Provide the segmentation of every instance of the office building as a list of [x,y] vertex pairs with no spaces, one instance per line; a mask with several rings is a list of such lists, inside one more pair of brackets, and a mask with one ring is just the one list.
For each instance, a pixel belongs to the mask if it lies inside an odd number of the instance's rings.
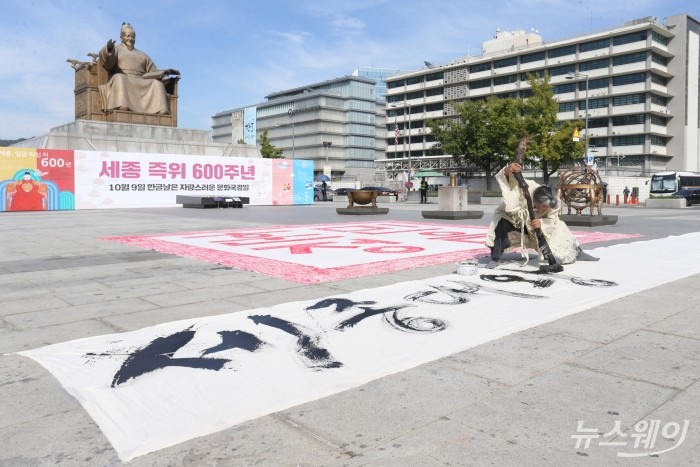
[[354,178],[363,182],[373,179],[376,159],[383,157],[385,149],[385,103],[376,99],[376,80],[357,76],[346,76],[339,78],[270,94],[263,103],[220,112],[213,116],[213,141],[224,143],[242,141],[247,144],[259,143],[261,134],[267,130],[270,143],[283,151],[284,158],[313,160],[315,174],[326,173],[333,177]]
[[429,153],[435,141],[425,126],[425,120],[449,118],[455,115],[451,103],[490,96],[527,97],[529,89],[527,73],[540,74],[549,73],[555,96],[559,102],[558,121],[578,120],[587,122],[587,128],[582,128],[581,137],[588,138],[589,150],[600,167],[617,168],[624,173],[642,175],[665,169],[700,171],[699,107],[700,23],[694,18],[681,14],[663,19],[649,17],[627,22],[618,27],[577,37],[549,42],[533,31],[498,31],[492,39],[484,43],[482,55],[459,58],[448,64],[387,78],[387,121],[385,132],[387,147],[385,158],[379,161],[390,174],[405,171],[409,163],[415,168],[455,168],[451,157]]

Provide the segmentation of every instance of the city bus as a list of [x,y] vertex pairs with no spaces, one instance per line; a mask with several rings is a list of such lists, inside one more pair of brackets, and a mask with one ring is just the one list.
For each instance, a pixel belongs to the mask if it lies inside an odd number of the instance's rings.
[[662,196],[665,195],[671,195],[679,190],[686,188],[700,188],[700,174],[691,172],[682,172],[666,171],[653,174],[651,178],[650,195]]

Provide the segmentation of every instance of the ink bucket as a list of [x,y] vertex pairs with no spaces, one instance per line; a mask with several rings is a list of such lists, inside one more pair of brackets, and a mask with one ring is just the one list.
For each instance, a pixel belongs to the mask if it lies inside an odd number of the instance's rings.
[[476,262],[466,261],[461,262],[457,263],[457,274],[462,275],[469,276],[478,274],[478,268]]

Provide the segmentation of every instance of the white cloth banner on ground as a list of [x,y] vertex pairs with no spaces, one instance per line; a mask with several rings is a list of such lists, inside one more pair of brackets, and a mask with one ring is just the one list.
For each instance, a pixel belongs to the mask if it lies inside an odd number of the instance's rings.
[[563,273],[539,275],[511,263],[506,269],[480,269],[476,276],[448,275],[305,301],[222,315],[167,323],[131,332],[86,338],[19,353],[44,365],[94,418],[123,461],[256,418],[361,385],[381,377],[426,363],[501,337],[570,315],[627,295],[700,272],[700,232],[676,237],[611,246],[590,251],[601,258],[599,262],[584,262],[566,266]]

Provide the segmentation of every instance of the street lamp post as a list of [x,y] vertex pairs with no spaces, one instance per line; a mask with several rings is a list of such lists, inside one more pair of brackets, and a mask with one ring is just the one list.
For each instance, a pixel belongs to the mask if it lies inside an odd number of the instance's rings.
[[323,146],[325,149],[326,166],[327,164],[328,166],[328,149],[332,144],[332,142],[330,142],[324,141],[323,143],[322,141]]
[[294,111],[291,107],[288,111],[289,118],[292,119],[293,137],[292,158],[295,159],[295,123],[293,118],[294,112]]
[[566,79],[579,79],[584,78],[586,83],[585,104],[585,124],[584,122],[585,130],[585,150],[586,164],[588,157],[589,133],[588,121],[589,111],[589,75],[576,72],[570,72],[566,77]]
[[411,111],[410,104],[407,104],[408,114],[408,178],[410,183],[411,181],[411,171],[412,167],[411,160]]

